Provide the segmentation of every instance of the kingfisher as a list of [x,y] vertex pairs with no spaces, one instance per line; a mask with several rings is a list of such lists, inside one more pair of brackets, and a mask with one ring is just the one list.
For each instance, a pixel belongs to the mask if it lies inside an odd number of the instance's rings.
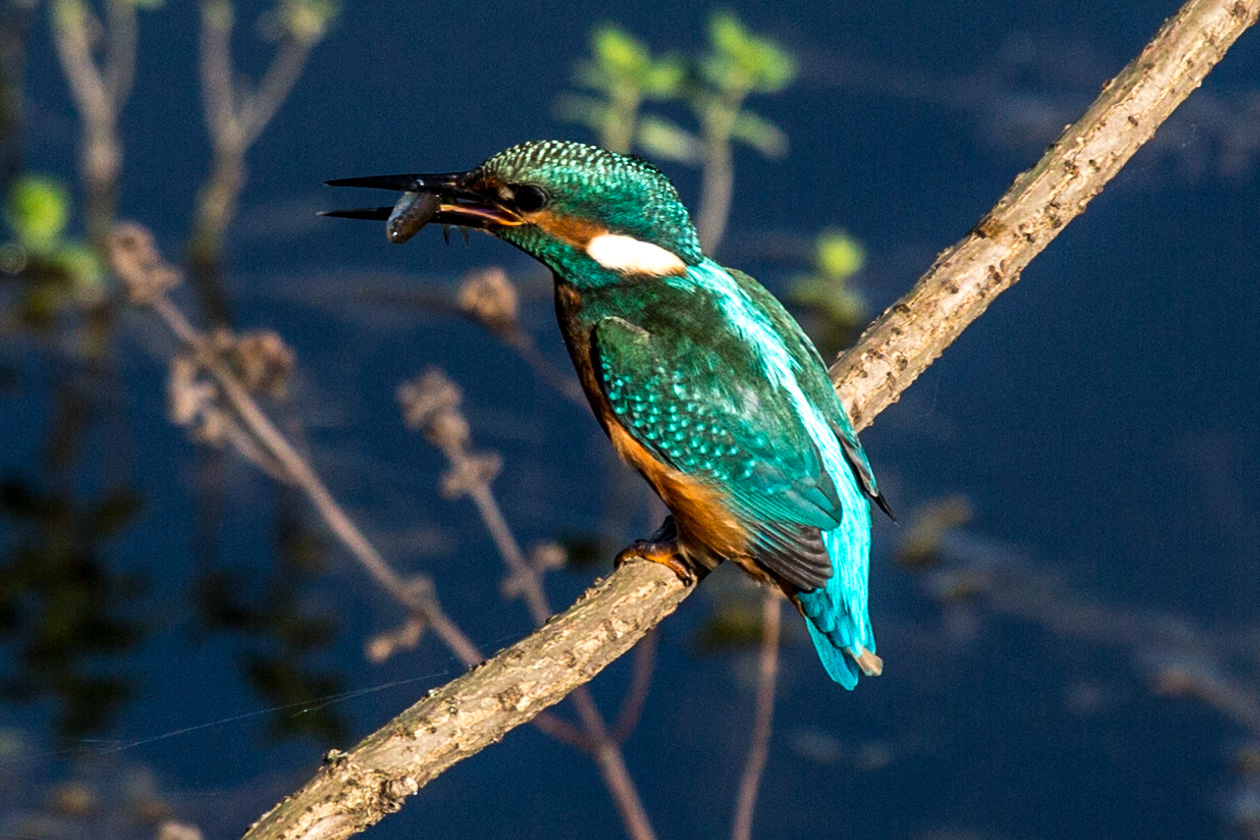
[[510,243],[547,266],[553,272],[556,312],[565,343],[595,416],[620,456],[645,478],[671,512],[660,531],[620,552],[619,562],[639,557],[666,564],[686,583],[728,559],[759,581],[776,585],[798,607],[828,675],[846,688],[855,688],[860,672],[872,677],[882,671],[868,612],[868,575],[872,501],[892,515],[820,355],[800,326],[768,290],[742,271],[723,267],[703,253],[695,227],[671,180],[644,159],[574,142],[546,140],[515,145],[466,172],[375,176],[328,181],[328,185],[390,189],[403,194],[394,206],[331,211],[323,215],[385,221],[388,239],[403,243],[428,223],[479,230]]

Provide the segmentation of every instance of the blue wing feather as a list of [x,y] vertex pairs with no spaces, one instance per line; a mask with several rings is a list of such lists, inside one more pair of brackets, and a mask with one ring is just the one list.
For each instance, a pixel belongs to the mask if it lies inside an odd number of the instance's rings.
[[[742,409],[745,395],[733,377],[720,373],[729,360],[716,357],[701,344],[655,335],[620,318],[607,318],[596,324],[591,337],[596,376],[617,418],[636,441],[671,467],[723,490],[733,512],[748,529],[759,559],[770,569],[799,588],[821,587],[832,575],[831,564],[820,531],[837,526],[841,515],[840,500],[799,416],[767,394],[758,395],[758,416],[749,418]],[[774,429],[773,441],[763,427]]]
[[[834,680],[852,689],[860,672],[879,673],[879,662],[867,611],[867,575],[870,540],[869,498],[881,499],[868,462],[815,349],[783,307],[753,279],[707,261],[679,277],[663,278],[688,294],[686,312],[656,311],[633,322],[621,317],[604,317],[590,330],[595,373],[617,419],[638,442],[669,466],[719,487],[751,535],[753,559],[793,587],[824,666]],[[722,328],[712,329],[714,318],[701,314],[708,305]]]

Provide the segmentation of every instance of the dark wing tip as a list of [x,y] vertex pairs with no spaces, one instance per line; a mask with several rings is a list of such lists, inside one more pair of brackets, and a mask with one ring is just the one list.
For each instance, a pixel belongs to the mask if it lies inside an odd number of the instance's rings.
[[394,208],[390,207],[377,207],[373,208],[362,208],[324,211],[320,211],[316,214],[323,217],[341,218],[378,221],[388,220]]
[[882,493],[875,493],[872,497],[880,509],[891,519],[894,524],[899,524],[898,520],[885,497]]

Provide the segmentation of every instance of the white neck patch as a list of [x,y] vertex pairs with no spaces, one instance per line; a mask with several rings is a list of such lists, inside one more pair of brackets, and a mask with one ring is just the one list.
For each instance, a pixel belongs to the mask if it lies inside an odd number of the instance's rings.
[[685,274],[687,268],[684,262],[675,254],[657,245],[619,234],[606,233],[592,238],[586,246],[586,253],[604,268],[624,274],[640,274],[658,276]]

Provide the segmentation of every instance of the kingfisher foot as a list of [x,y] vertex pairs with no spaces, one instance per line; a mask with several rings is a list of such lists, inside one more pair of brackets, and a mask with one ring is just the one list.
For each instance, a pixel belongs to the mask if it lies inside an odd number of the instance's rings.
[[630,560],[643,559],[662,564],[671,569],[685,586],[692,586],[696,581],[696,574],[686,563],[676,539],[658,541],[637,540],[617,554],[613,564],[617,568]]

